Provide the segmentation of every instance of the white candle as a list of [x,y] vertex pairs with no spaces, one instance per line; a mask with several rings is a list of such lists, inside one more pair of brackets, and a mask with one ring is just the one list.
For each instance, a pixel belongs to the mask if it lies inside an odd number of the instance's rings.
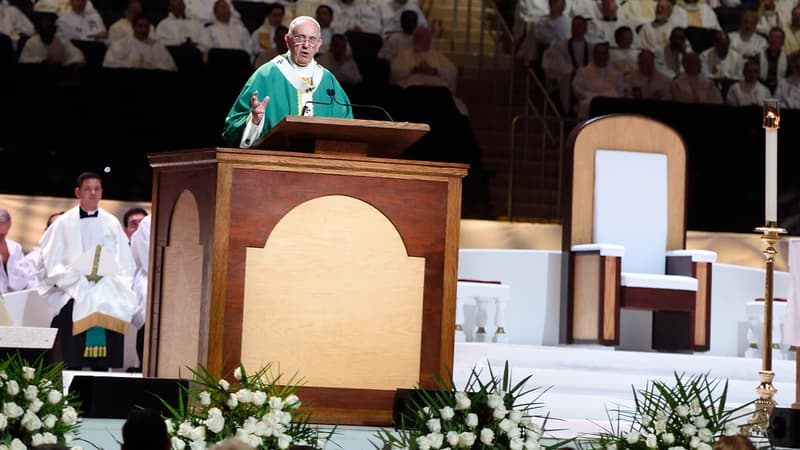
[[766,127],[765,130],[765,146],[766,150],[765,155],[765,218],[766,222],[777,222],[777,140],[778,129]]

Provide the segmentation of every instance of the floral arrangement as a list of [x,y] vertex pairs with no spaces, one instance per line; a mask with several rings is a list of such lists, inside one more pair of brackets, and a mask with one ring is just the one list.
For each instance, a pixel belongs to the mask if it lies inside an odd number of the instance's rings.
[[372,445],[379,449],[385,448],[415,450],[486,449],[537,450],[560,447],[571,440],[551,441],[550,445],[544,445],[542,438],[546,435],[545,426],[549,416],[534,416],[533,411],[543,406],[537,401],[546,390],[525,387],[531,377],[526,377],[515,385],[511,385],[509,368],[506,362],[502,377],[496,377],[489,367],[489,380],[483,380],[479,372],[474,367],[463,390],[449,388],[455,383],[438,383],[438,391],[416,389],[406,405],[405,410],[399,413],[398,430],[381,429],[376,436],[377,441]]
[[172,416],[166,420],[173,450],[200,450],[234,436],[252,448],[267,449],[287,449],[294,446],[312,446],[323,449],[334,430],[325,433],[309,424],[309,414],[300,412],[301,401],[296,394],[299,382],[296,375],[283,382],[281,374],[274,374],[270,364],[249,375],[241,364],[233,372],[233,381],[215,377],[202,365],[198,370],[191,370],[194,378],[187,389],[189,404],[181,402],[175,407],[164,404]]
[[0,450],[23,450],[29,447],[44,444],[60,444],[68,446],[78,437],[78,404],[73,394],[64,395],[62,383],[62,363],[45,365],[42,358],[38,358],[34,363],[29,363],[17,352],[0,363],[0,401],[2,405],[0,412]]
[[612,423],[611,429],[586,442],[588,448],[603,450],[712,450],[715,440],[724,435],[735,435],[741,433],[736,421],[750,414],[747,409],[752,402],[732,408],[726,405],[728,382],[710,378],[707,374],[690,376],[674,373],[674,385],[661,381],[650,381],[644,390],[633,391],[634,410],[617,410],[616,424]]

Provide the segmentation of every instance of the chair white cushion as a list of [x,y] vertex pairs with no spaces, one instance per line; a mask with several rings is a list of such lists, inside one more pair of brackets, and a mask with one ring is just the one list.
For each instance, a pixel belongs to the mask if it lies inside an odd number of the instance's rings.
[[698,283],[697,279],[688,276],[666,275],[636,273],[624,272],[621,275],[621,285],[628,287],[663,289],[691,291],[697,291],[698,287]]
[[691,257],[692,262],[711,263],[716,262],[717,258],[717,253],[713,251],[705,250],[673,250],[667,252],[666,255],[668,257],[684,257],[688,256]]
[[590,244],[581,244],[573,245],[571,249],[574,252],[598,252],[602,256],[608,256],[623,257],[625,253],[625,249],[622,245],[608,244],[601,244],[594,243]]

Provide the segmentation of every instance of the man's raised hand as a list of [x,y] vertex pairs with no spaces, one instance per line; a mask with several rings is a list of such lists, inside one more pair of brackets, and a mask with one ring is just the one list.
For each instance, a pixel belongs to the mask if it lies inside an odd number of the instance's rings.
[[262,101],[258,101],[258,91],[254,91],[250,99],[251,111],[253,123],[257,125],[261,122],[265,113],[267,102],[268,104],[270,97],[266,95]]

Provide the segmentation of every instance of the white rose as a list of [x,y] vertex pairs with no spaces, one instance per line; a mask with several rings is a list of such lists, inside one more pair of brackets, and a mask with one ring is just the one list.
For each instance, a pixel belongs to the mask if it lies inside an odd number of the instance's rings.
[[255,425],[253,433],[258,436],[263,437],[268,437],[272,435],[272,430],[262,421],[258,421]]
[[5,430],[8,424],[8,419],[6,415],[1,413],[0,414],[0,430]]
[[666,429],[666,420],[664,419],[660,419],[655,422],[655,429],[656,433],[661,433],[665,431]]
[[256,430],[256,426],[257,420],[253,417],[248,417],[245,421],[242,427],[245,431],[246,433],[250,434],[254,434]]
[[726,423],[725,422],[724,433],[727,436],[733,436],[738,434],[739,433],[739,429],[740,427],[735,423],[731,421]]
[[193,441],[205,441],[205,426],[200,426],[194,427],[189,434],[189,438]]
[[436,418],[437,419],[429,419],[426,423],[427,429],[431,432],[437,432],[437,433],[441,431],[441,423],[440,419]]
[[448,443],[451,447],[455,447],[458,445],[459,437],[458,433],[454,431],[448,431],[445,437]]
[[629,444],[634,444],[639,441],[640,437],[641,437],[638,431],[632,431],[627,435],[626,440]]
[[478,423],[478,418],[477,414],[473,413],[469,413],[466,418],[465,421],[466,425],[470,428],[474,428],[477,427]]
[[24,444],[20,439],[16,438],[14,439],[13,439],[9,447],[10,450],[26,450],[26,446]]
[[193,441],[189,444],[189,448],[192,450],[206,450],[207,448],[207,443],[204,441]]
[[57,422],[57,418],[54,414],[49,414],[44,417],[43,421],[44,427],[48,429],[52,429],[56,424]]
[[296,395],[292,394],[287,397],[284,403],[287,406],[292,409],[296,409],[300,407],[302,403],[301,403],[299,399]]
[[494,409],[502,405],[504,405],[502,397],[501,397],[497,394],[488,394],[487,399],[487,406],[490,408]]
[[617,450],[617,446],[616,443],[611,443],[606,446],[606,450]]
[[4,379],[2,380],[7,380],[8,378],[8,376],[6,372],[4,371],[0,371],[0,378]]
[[14,396],[15,396],[19,393],[20,389],[18,383],[14,380],[9,380],[6,384],[6,388],[9,395]]
[[269,400],[269,405],[271,409],[279,410],[283,408],[283,401],[280,397],[272,396]]
[[261,406],[266,402],[267,396],[265,392],[261,391],[255,391],[253,394],[253,398],[252,403],[256,406]]
[[40,429],[42,426],[42,422],[36,414],[29,410],[26,411],[21,420],[20,423],[22,427],[29,431],[34,431]]
[[66,432],[68,433],[64,433],[63,437],[66,444],[70,444],[75,438],[75,434],[71,432]]
[[199,393],[198,397],[202,406],[209,406],[211,403],[211,398],[209,392],[205,391]]
[[468,447],[468,448],[473,446],[476,439],[476,435],[471,432],[463,432],[459,434],[459,446],[464,447]]
[[505,418],[508,413],[507,408],[506,410],[505,406],[501,405],[502,406],[499,406],[493,410],[493,417],[498,420]]
[[179,436],[186,437],[188,438],[190,436],[193,429],[192,425],[187,421],[185,421],[180,424],[178,428],[177,433]]
[[13,419],[21,416],[24,414],[24,410],[14,402],[8,403],[3,403],[3,412],[9,419]]
[[291,437],[286,435],[281,435],[278,439],[278,446],[280,450],[286,449],[291,445],[292,441]]
[[231,394],[228,399],[227,402],[227,406],[231,408],[231,409],[235,409],[238,405],[238,399],[236,395],[237,394]]
[[696,427],[699,428],[704,428],[708,425],[709,421],[708,419],[703,416],[697,416],[693,418],[693,422]]
[[9,450],[9,447],[7,445],[1,444],[0,445],[0,450]]
[[524,445],[524,442],[517,436],[513,436],[509,441],[509,449],[512,450],[522,450]]
[[712,432],[709,429],[705,428],[701,428],[698,432],[698,436],[702,442],[706,442],[707,443],[712,442],[714,437]]
[[675,441],[675,436],[671,433],[665,433],[660,436],[662,440],[665,444],[669,445],[673,444]]
[[234,371],[233,375],[236,380],[242,380],[242,367],[240,366],[238,366]]
[[681,428],[681,433],[685,436],[689,437],[694,436],[697,432],[697,430],[695,426],[687,423],[688,424],[684,424]]
[[513,424],[514,423],[509,420],[510,419],[504,418],[498,423],[498,428],[502,431],[507,434],[511,428]]
[[31,442],[32,446],[38,446],[44,444],[44,437],[41,433],[36,433],[31,436]]
[[437,433],[430,433],[427,435],[430,442],[430,445],[432,449],[439,449],[442,447],[444,440],[444,435],[441,433],[435,432]]
[[64,424],[68,426],[77,423],[78,415],[73,407],[69,406],[63,410],[61,420]]
[[523,413],[521,411],[515,410],[512,409],[509,413],[509,419],[515,424],[519,424],[521,421],[523,417]]
[[220,379],[219,382],[219,386],[225,391],[227,391],[228,390],[230,385],[228,381],[224,379]]
[[494,433],[491,429],[487,428],[483,428],[480,433],[480,440],[483,444],[488,445],[492,444],[494,440]]
[[181,439],[177,437],[172,437],[171,441],[173,450],[184,450],[186,446],[186,443]]
[[39,391],[37,387],[34,385],[30,385],[23,389],[23,394],[25,399],[29,401],[31,401],[35,399],[37,399]]
[[251,391],[247,389],[240,389],[236,394],[237,397],[239,402],[243,404],[251,403],[253,398],[253,395]]
[[686,405],[678,405],[676,408],[676,413],[681,417],[685,417],[689,415],[689,407]]
[[696,449],[701,442],[698,436],[693,436],[692,438],[691,436],[690,445],[689,443],[690,448],[694,448]]
[[648,434],[645,440],[645,445],[649,448],[654,449],[658,447],[657,438],[655,434],[651,433],[649,434]]
[[48,392],[47,399],[50,404],[56,404],[60,402],[63,397],[62,393],[55,389],[52,389]]
[[28,408],[31,412],[38,413],[42,406],[43,406],[43,402],[37,398],[36,398],[28,404]]
[[262,443],[262,439],[260,437],[253,434],[249,434],[247,437],[247,443],[250,447],[254,448],[258,448]]
[[35,370],[35,369],[31,367],[23,366],[22,369],[22,375],[23,379],[27,380],[31,380],[34,378]]
[[57,438],[54,434],[49,432],[45,432],[44,434],[43,432],[43,440],[45,444],[57,444]]
[[697,449],[698,450],[712,450],[712,448],[708,443],[702,442],[698,444]]
[[465,410],[469,409],[471,405],[471,401],[465,392],[458,391],[455,395],[455,400],[456,404],[454,410]]
[[538,441],[529,439],[530,440],[526,440],[524,446],[525,450],[541,450],[541,446]]
[[415,441],[419,450],[430,450],[431,447],[429,438],[425,435],[424,435],[417,437]]
[[446,421],[449,421],[454,417],[455,413],[452,407],[448,406],[445,407],[439,410],[441,418]]

